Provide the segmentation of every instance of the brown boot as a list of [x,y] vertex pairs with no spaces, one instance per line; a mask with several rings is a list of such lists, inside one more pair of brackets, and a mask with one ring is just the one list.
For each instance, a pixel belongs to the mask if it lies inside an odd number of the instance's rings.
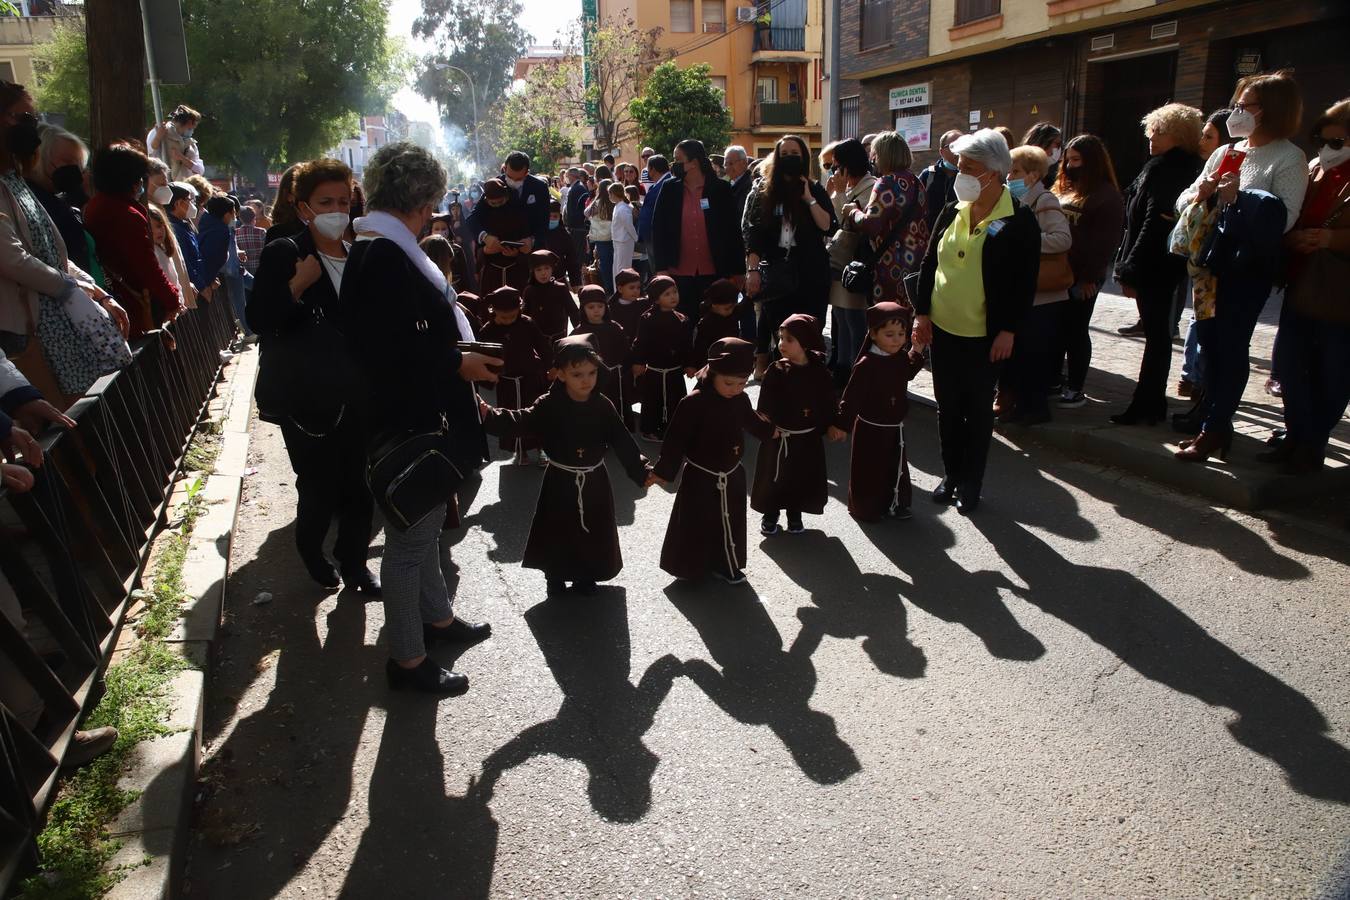
[[112,748],[118,737],[118,731],[110,725],[86,731],[76,731],[62,764],[63,768],[72,769],[86,765]]
[[1226,459],[1231,448],[1233,434],[1232,430],[1221,433],[1211,432],[1201,432],[1190,444],[1175,452],[1174,456],[1179,460],[1189,462],[1201,462],[1206,461],[1213,455],[1221,459]]

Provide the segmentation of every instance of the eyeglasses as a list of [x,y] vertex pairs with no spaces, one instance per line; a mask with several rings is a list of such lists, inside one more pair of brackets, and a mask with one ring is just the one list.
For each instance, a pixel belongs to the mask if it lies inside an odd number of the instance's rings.
[[1250,112],[1254,110],[1260,110],[1262,107],[1260,103],[1253,103],[1245,104],[1240,102],[1235,104],[1233,108],[1236,110],[1241,110],[1245,112]]
[[1318,136],[1312,140],[1313,146],[1319,149],[1324,146],[1330,147],[1333,150],[1339,150],[1343,149],[1346,143],[1347,138],[1325,138]]

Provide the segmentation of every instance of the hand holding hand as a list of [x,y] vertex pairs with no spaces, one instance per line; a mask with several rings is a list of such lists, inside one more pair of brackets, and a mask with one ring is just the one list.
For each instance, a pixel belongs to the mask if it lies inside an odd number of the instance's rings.
[[914,349],[920,350],[932,344],[932,329],[930,316],[924,315],[918,315],[914,320],[912,330],[911,338]]
[[684,372],[685,376],[689,378],[694,378],[697,374],[697,369],[693,367],[685,367]]
[[7,456],[12,460],[19,456],[30,466],[34,468],[40,467],[43,462],[43,452],[40,444],[28,431],[15,424],[11,429],[10,437],[2,446]]
[[844,441],[848,436],[847,432],[833,425],[828,428],[827,435],[828,440],[835,443]]
[[491,367],[499,367],[503,366],[503,360],[474,352],[463,353],[458,373],[464,381],[474,382],[479,381],[483,382],[494,383],[498,382],[498,377]]
[[642,364],[634,364],[632,367],[632,373],[635,378],[641,376],[646,373],[647,367]]
[[1138,295],[1136,289],[1130,285],[1122,282],[1120,284],[1122,293],[1126,298],[1133,299],[1137,299]]
[[40,434],[49,423],[68,429],[76,427],[75,422],[47,401],[39,398],[20,405],[14,410],[13,418],[24,430],[32,434]]
[[1013,354],[1014,338],[1013,332],[1002,331],[996,337],[991,347],[990,356],[991,362],[999,362],[1007,359]]
[[644,482],[644,488],[649,488],[655,485],[665,485],[669,483],[664,479],[652,472],[648,474]]

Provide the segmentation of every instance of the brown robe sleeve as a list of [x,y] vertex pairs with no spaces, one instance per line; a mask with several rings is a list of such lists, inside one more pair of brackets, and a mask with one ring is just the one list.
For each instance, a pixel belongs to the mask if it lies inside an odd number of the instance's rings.
[[[662,442],[660,456],[653,467],[653,472],[659,477],[668,482],[677,478],[696,425],[696,418],[701,410],[702,403],[694,402],[697,392],[681,400],[677,405]],[[745,400],[746,409],[750,410],[748,400]]]
[[742,410],[742,418],[743,428],[761,441],[766,441],[772,439],[775,429],[774,425],[761,419],[754,409],[749,400],[745,395],[741,393],[740,398]]

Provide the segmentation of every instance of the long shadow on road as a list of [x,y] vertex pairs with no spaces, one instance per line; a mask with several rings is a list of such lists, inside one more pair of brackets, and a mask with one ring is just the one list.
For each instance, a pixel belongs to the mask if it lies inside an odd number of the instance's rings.
[[779,634],[762,603],[748,586],[725,590],[711,589],[706,585],[676,581],[664,590],[671,601],[697,630],[716,666],[701,658],[685,662],[685,674],[723,711],[744,724],[768,726],[785,746],[802,772],[819,784],[838,784],[862,769],[853,748],[840,737],[833,717],[809,706],[818,679],[806,645],[785,651]]
[[524,616],[564,697],[555,718],[530,726],[492,753],[484,763],[480,789],[489,800],[501,775],[534,757],[547,754],[580,761],[588,771],[590,801],[595,812],[611,821],[634,822],[646,815],[651,803],[651,781],[660,759],[642,742],[681,667],[670,654],[655,660],[635,686],[630,680],[631,646],[624,588],[603,586],[596,597],[546,600],[529,609]]

